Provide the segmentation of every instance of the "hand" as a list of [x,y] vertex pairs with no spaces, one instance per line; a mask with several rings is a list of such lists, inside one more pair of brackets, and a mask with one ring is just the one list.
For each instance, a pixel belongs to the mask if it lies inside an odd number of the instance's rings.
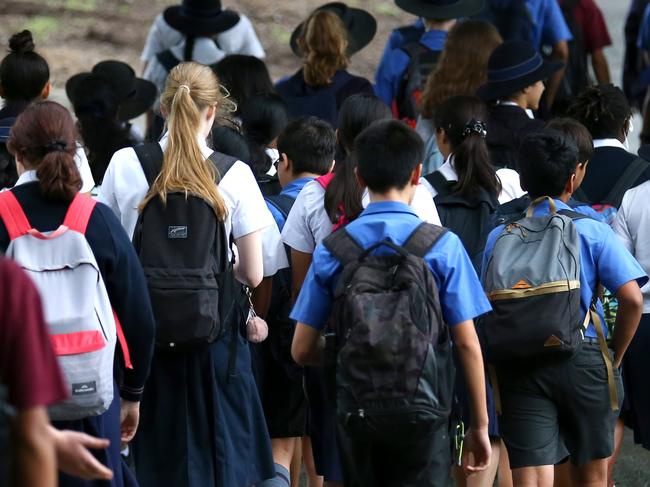
[[470,428],[465,438],[464,449],[462,460],[462,467],[466,474],[469,475],[485,470],[489,465],[491,454],[491,446],[487,430],[487,426],[483,428]]
[[113,476],[113,472],[97,460],[88,449],[103,449],[108,448],[110,441],[106,439],[92,437],[84,433],[65,430],[61,431],[51,428],[54,439],[58,465],[58,469],[67,474],[81,478],[85,480],[111,480]]
[[134,402],[121,399],[120,421],[121,427],[121,446],[123,448],[132,440],[136,433],[139,422],[139,402]]

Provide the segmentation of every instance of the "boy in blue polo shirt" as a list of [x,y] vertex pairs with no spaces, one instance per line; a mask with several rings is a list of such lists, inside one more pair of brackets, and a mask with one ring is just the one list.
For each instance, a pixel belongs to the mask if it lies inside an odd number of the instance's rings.
[[[355,142],[358,181],[369,190],[371,202],[358,218],[344,228],[363,249],[385,239],[401,247],[422,222],[408,206],[420,179],[423,144],[418,134],[399,121],[378,121],[361,133]],[[473,323],[474,318],[487,312],[490,308],[468,256],[458,238],[448,231],[423,256],[438,288],[443,319],[450,327],[456,349],[466,375],[472,410],[472,424],[465,442],[465,452],[474,454],[471,464],[467,455],[464,462],[467,472],[483,470],[489,462],[491,450],[487,430],[487,416],[482,353]],[[440,461],[440,432],[447,427],[444,423],[430,436],[418,441],[403,444],[396,441],[388,450],[370,455],[358,455],[359,449],[353,447],[356,439],[346,435],[353,454],[344,456],[346,485],[359,485],[348,481],[352,472],[366,472],[382,479],[381,486],[422,486],[445,485],[449,470],[449,462]],[[315,250],[312,263],[291,316],[298,322],[292,345],[292,356],[301,365],[319,365],[323,362],[324,340],[322,334],[331,312],[334,289],[341,274],[342,264],[321,243]],[[372,255],[385,255],[391,251],[380,246]]]
[[[597,338],[596,326],[592,319],[584,333],[584,340],[578,350],[568,359],[556,359],[519,364],[515,367],[496,367],[502,406],[500,429],[508,451],[515,485],[553,486],[553,466],[570,455],[572,486],[607,485],[607,459],[613,452],[614,426],[618,413],[612,409],[607,369]],[[585,317],[594,297],[600,321],[604,323],[602,305],[594,294],[600,284],[615,293],[619,303],[615,332],[612,338],[614,376],[620,408],[623,392],[618,367],[639,323],[643,302],[639,286],[648,281],[641,267],[618,240],[608,225],[589,218],[573,219],[580,241],[580,285],[581,309]],[[578,150],[574,143],[560,132],[547,129],[527,136],[522,142],[519,154],[519,167],[522,186],[533,200],[547,195],[553,198],[558,211],[571,209],[567,203],[577,185]],[[484,277],[496,243],[503,230],[503,225],[496,228],[488,237],[483,264]],[[549,214],[549,202],[545,201],[534,208],[534,215]]]

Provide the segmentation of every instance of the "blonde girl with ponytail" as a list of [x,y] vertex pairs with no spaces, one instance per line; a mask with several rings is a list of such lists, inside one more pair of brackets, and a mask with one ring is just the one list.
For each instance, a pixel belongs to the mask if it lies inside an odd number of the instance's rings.
[[[202,347],[173,351],[155,350],[150,378],[145,386],[139,432],[133,445],[137,474],[141,487],[172,485],[181,487],[246,486],[256,484],[275,475],[270,443],[261,405],[252,373],[249,348],[241,332],[233,336],[230,325],[223,337]],[[213,151],[206,144],[217,111],[234,109],[210,67],[191,62],[178,65],[171,71],[161,98],[161,110],[166,119],[167,131],[159,143],[164,155],[160,172],[150,188],[135,152],[132,148],[122,149],[114,155],[106,172],[99,198],[114,210],[129,234],[133,234],[139,210],[152,198],[166,199],[168,192],[181,192],[202,198],[213,208],[216,218],[222,221],[236,248],[235,275],[240,282],[254,288],[262,281],[265,266],[261,235],[275,225],[248,165],[238,160],[225,174],[219,174],[209,157]]]

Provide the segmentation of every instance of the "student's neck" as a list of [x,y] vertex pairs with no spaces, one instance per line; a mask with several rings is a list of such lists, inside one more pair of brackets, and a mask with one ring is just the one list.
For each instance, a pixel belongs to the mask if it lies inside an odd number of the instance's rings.
[[561,201],[566,204],[568,203],[572,195],[571,193],[565,192],[556,198],[554,199],[558,199]]
[[382,202],[398,202],[410,205],[413,195],[410,187],[403,189],[391,189],[386,192],[382,193],[377,193],[369,190],[369,197],[371,203]]

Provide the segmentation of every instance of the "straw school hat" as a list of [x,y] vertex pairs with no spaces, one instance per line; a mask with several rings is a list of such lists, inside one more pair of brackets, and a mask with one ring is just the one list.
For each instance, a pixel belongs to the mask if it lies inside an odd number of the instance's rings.
[[72,104],[75,105],[84,87],[98,79],[102,80],[109,85],[117,100],[119,100],[118,117],[121,121],[127,121],[135,118],[149,109],[153,104],[157,95],[157,90],[154,84],[146,80],[137,78],[134,71],[128,64],[113,60],[107,60],[96,64],[89,73],[80,73],[71,77],[66,83],[66,93]]
[[228,30],[236,25],[239,20],[239,15],[233,11],[227,10],[223,10],[219,0],[183,0],[182,4],[169,7],[163,13],[164,20],[173,28],[185,34],[189,34],[197,36],[205,36],[222,32]]
[[484,6],[485,0],[395,0],[396,5],[403,10],[418,16],[426,18],[444,20],[457,18],[474,16],[482,11]]
[[492,101],[517,92],[539,81],[544,80],[563,67],[563,63],[556,61],[545,61],[534,47],[529,42],[512,40],[505,42],[495,48],[488,61],[488,81],[477,90],[477,95],[485,101]]
[[[315,12],[323,10],[331,11],[341,18],[348,34],[348,43],[347,54],[349,56],[361,50],[371,42],[375,35],[377,28],[377,23],[374,17],[368,12],[361,9],[349,7],[345,4],[340,2],[333,2],[321,6],[315,10]],[[290,45],[294,54],[298,56],[302,55],[298,42],[298,40],[303,30],[305,22],[301,22],[294,30],[291,36]]]

